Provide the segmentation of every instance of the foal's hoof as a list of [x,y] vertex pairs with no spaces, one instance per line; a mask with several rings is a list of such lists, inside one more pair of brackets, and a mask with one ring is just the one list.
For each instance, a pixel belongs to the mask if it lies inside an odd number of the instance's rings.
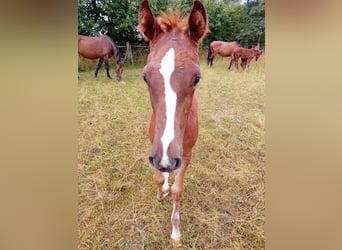
[[171,238],[171,241],[173,246],[178,246],[176,247],[182,246],[182,242],[180,238],[179,239],[175,239]]
[[157,193],[157,197],[156,197],[159,202],[160,200],[160,202],[164,200],[167,195],[168,197],[169,191],[166,192],[161,194],[159,193]]

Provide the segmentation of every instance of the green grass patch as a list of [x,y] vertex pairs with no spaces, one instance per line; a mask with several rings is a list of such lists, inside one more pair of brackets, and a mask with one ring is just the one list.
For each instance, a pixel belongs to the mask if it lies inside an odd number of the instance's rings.
[[[176,249],[170,244],[172,200],[171,196],[161,203],[156,201],[156,188],[152,180],[153,169],[148,162],[150,147],[148,136],[148,128],[151,111],[149,96],[141,74],[144,64],[134,65],[125,64],[123,80],[119,82],[107,79],[104,68],[99,71],[98,77],[94,79],[95,62],[87,62],[84,66],[82,60],[79,67],[78,94],[79,142],[78,170],[79,176],[79,249]],[[252,61],[249,72],[227,72],[228,58],[216,58],[213,68],[207,67],[204,52],[201,59],[202,78],[197,89],[200,106],[200,131],[198,140],[193,150],[193,156],[185,180],[185,192],[181,210],[181,223],[183,246],[177,249],[265,249],[264,227],[265,219],[265,83],[264,58],[260,58],[258,62]],[[110,74],[115,75],[112,64]]]

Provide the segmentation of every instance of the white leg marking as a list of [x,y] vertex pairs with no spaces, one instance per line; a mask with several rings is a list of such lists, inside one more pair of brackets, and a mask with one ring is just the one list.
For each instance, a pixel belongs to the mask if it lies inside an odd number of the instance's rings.
[[168,172],[164,172],[162,173],[164,177],[164,183],[162,187],[162,191],[165,193],[166,191],[167,193],[169,189],[168,176],[169,178],[169,174]]
[[164,132],[161,138],[163,149],[163,155],[160,164],[166,168],[170,164],[169,159],[167,155],[167,151],[170,144],[174,137],[174,122],[177,99],[176,92],[172,88],[170,83],[170,79],[175,67],[175,63],[174,56],[175,58],[175,53],[172,47],[164,56],[161,62],[161,67],[159,71],[162,75],[164,79],[165,94],[166,114],[166,123]]
[[181,235],[179,227],[180,219],[179,210],[176,211],[176,206],[174,203],[173,207],[172,216],[171,214],[172,230],[171,239],[179,241],[181,237]]

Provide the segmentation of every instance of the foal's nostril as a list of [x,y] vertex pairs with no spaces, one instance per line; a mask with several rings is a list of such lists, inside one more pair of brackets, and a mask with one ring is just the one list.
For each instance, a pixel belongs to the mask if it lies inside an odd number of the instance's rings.
[[150,164],[153,166],[154,166],[154,157],[150,156],[149,159]]
[[175,161],[175,167],[176,169],[180,167],[182,163],[182,160],[180,158],[176,158]]
[[168,158],[168,159],[167,163],[161,163],[158,157],[159,156],[154,156],[152,155],[148,157],[149,161],[150,164],[161,171],[172,171],[177,169],[182,166],[182,162],[181,158]]

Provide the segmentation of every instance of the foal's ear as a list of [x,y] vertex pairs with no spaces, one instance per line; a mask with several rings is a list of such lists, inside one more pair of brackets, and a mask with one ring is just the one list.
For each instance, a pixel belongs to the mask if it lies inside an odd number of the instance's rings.
[[189,16],[188,23],[191,38],[196,42],[199,43],[209,31],[207,17],[206,10],[202,3],[198,0],[195,0],[194,3],[193,8]]
[[149,6],[148,0],[143,0],[140,6],[139,13],[139,23],[138,27],[145,37],[146,38],[151,41],[154,37],[156,34],[160,32],[160,28]]

